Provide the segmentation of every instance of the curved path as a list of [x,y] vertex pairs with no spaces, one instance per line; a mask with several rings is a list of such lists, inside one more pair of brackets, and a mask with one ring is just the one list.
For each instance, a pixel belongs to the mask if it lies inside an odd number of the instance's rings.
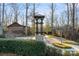
[[[45,41],[46,39],[47,43],[51,44],[55,42],[61,42],[62,43],[65,39],[60,37],[56,37],[49,39],[48,38],[46,35],[45,39],[46,37]],[[74,50],[79,52],[79,45],[69,44]]]

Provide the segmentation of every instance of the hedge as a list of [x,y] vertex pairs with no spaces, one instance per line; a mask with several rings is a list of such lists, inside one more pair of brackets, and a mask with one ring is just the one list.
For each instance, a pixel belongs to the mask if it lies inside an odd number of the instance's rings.
[[46,56],[62,56],[62,50],[52,47],[47,46],[46,51]]
[[14,53],[18,55],[33,55],[31,56],[36,55],[44,55],[45,54],[45,50],[44,50],[45,48],[45,44],[42,42],[35,41],[31,40],[32,41],[19,40],[0,40],[0,52],[8,53],[6,52]]
[[61,52],[59,53],[58,54],[57,49],[49,47],[50,46],[46,46],[44,42],[37,41],[33,40],[27,40],[29,41],[25,40],[2,40],[1,38],[0,43],[0,53],[13,53],[17,55],[18,56],[47,56],[45,55],[50,56],[56,56],[61,55]]

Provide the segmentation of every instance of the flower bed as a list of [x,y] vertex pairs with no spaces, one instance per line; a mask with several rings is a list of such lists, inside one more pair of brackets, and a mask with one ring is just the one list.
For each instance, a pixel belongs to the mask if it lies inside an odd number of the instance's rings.
[[67,49],[72,47],[67,44],[63,43],[56,42],[52,44],[55,46],[60,48],[64,48]]
[[62,43],[73,44],[77,45],[78,43],[73,41],[67,40],[66,40]]

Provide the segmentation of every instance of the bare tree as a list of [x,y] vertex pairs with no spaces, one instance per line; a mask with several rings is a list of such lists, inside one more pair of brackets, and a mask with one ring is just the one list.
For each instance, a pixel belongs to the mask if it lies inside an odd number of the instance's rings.
[[33,5],[33,15],[35,15],[35,2]]
[[0,27],[1,25],[1,2],[0,4]]
[[75,10],[75,17],[76,21],[75,22],[76,28],[78,31],[78,18],[77,11],[78,13],[77,8],[78,4],[76,3],[75,7],[76,5]]
[[[77,35],[76,30],[76,25],[77,17],[76,19],[77,15],[77,9],[76,11],[77,4],[75,3],[69,3],[71,4],[67,4],[67,15],[70,22],[71,20],[71,24],[69,24],[73,27],[72,28],[68,30],[72,32],[67,32],[71,34],[70,39],[75,39],[76,37],[76,33]],[[69,22],[68,21],[68,23],[69,23]]]
[[2,27],[4,24],[4,12],[5,4],[3,2],[2,7]]
[[67,24],[69,27],[69,18],[70,20],[69,14],[70,16],[69,8],[69,4],[67,2],[66,6],[67,4],[67,19],[68,19]]
[[11,6],[13,10],[14,18],[14,22],[17,22],[18,21],[19,9],[18,5],[16,3],[12,3]]
[[34,17],[35,15],[36,5],[37,4],[33,3],[33,8],[32,15],[33,13],[32,18],[33,16],[32,21],[32,33],[34,36],[35,30],[35,22]]
[[28,26],[27,27],[28,24],[28,6],[29,6],[27,2],[26,5],[26,35],[28,35],[28,30],[27,32]]
[[71,15],[70,13],[71,17],[72,28],[75,29],[75,25],[76,19],[76,4],[75,3],[71,3],[70,7],[71,5],[70,9]]
[[52,28],[51,29],[53,35],[53,29],[54,25],[53,27],[54,19],[54,13],[55,7],[54,9],[54,4],[52,2],[51,7],[52,12],[51,17],[51,26]]
[[[35,16],[35,12],[36,8],[35,9],[36,5],[34,2],[33,7],[33,16]],[[35,24],[34,21],[35,21],[33,17],[32,21],[34,25]]]
[[74,30],[75,27],[75,3],[72,3],[72,26]]

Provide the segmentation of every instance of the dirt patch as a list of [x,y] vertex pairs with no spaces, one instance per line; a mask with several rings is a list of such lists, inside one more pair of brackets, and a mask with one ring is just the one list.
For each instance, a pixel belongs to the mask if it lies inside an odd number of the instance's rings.
[[16,54],[12,53],[0,53],[0,56],[18,56]]

